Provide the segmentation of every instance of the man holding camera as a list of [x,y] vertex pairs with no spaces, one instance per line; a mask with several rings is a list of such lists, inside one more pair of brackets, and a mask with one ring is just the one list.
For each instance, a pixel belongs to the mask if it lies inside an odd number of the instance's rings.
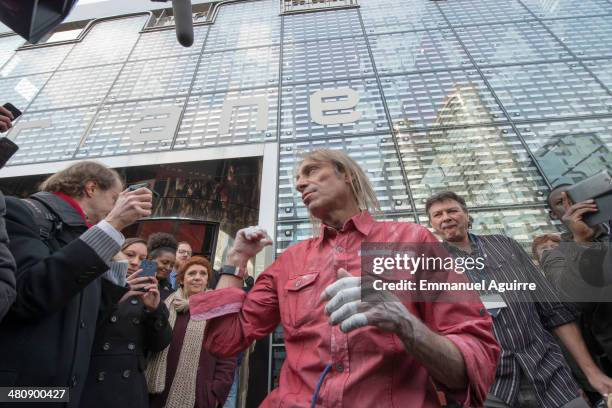
[[[140,218],[150,215],[152,195],[148,189],[142,188],[135,191],[123,191],[123,184],[117,172],[97,162],[81,161],[51,176],[42,183],[40,192],[27,199],[7,198],[7,228],[10,238],[10,249],[16,260],[17,299],[0,326],[0,346],[3,356],[0,360],[0,386],[53,386],[70,387],[70,406],[77,407],[87,373],[98,313],[104,305],[116,303],[127,289],[111,283],[112,277],[101,279],[107,272],[113,255],[118,252],[124,239],[120,231]],[[23,408],[28,404],[15,404]]]

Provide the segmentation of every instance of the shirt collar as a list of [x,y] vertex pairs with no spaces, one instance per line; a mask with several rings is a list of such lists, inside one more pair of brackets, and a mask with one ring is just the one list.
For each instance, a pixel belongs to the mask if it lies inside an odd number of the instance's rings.
[[324,224],[321,224],[319,237],[316,242],[318,244],[322,243],[323,240],[331,238],[339,232],[346,232],[354,229],[361,233],[362,235],[367,236],[370,232],[375,222],[375,221],[371,215],[367,210],[363,210],[346,221],[340,230]]
[[53,194],[57,196],[63,200],[71,206],[81,216],[84,222],[88,229],[89,228],[93,225],[89,223],[86,215],[82,209],[78,202],[71,197],[61,192],[54,192]]

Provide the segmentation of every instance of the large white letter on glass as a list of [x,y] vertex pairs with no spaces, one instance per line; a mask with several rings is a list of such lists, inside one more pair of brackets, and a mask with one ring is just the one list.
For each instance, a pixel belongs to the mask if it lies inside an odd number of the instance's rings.
[[[145,141],[157,141],[161,140],[172,139],[179,122],[182,109],[176,106],[163,106],[144,109],[140,115],[141,120],[135,124],[130,133],[130,138],[134,141],[140,142]],[[154,118],[147,118],[147,116],[152,117]]]
[[260,131],[264,131],[267,129],[268,109],[268,103],[266,95],[258,96],[242,97],[235,99],[225,99],[221,115],[219,127],[219,134],[228,134],[232,114],[235,107],[257,105],[257,115],[256,130]]
[[349,112],[335,112],[331,113],[330,111],[334,111],[347,110],[355,108],[359,101],[360,97],[358,92],[350,88],[341,88],[325,89],[314,92],[310,97],[310,107],[311,117],[314,122],[321,125],[330,125],[350,123],[358,121],[361,117],[361,113],[357,111],[353,110]]
[[19,135],[20,132],[26,129],[44,129],[49,128],[53,125],[51,119],[42,119],[40,120],[34,120],[26,122],[20,121],[15,125],[7,135],[10,140],[15,141]]

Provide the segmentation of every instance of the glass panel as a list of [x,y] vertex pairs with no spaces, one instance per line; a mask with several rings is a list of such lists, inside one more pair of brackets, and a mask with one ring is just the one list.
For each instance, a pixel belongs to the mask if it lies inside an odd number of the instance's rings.
[[234,50],[203,55],[194,86],[193,93],[210,92],[231,89],[270,86],[278,83],[279,59],[280,47],[274,45],[273,47],[253,48]]
[[612,59],[607,60],[589,61],[588,60],[585,64],[607,88],[610,91],[612,91]]
[[438,8],[429,0],[412,0],[409,7],[404,3],[394,0],[359,0],[361,13],[367,34],[376,34],[398,31],[408,31],[429,28],[438,28],[448,26]]
[[25,42],[20,36],[14,35],[8,36],[0,37],[0,67],[6,63],[13,55],[17,49],[19,47]]
[[406,129],[425,127],[450,126],[490,123],[506,121],[505,117],[477,72],[471,71],[443,71],[431,73],[424,73],[386,78],[382,79],[383,89],[395,127]]
[[468,25],[514,21],[533,20],[534,18],[524,6],[517,0],[454,0],[456,1],[440,2],[436,3],[453,26]]
[[[278,101],[278,88],[260,88],[246,91],[234,91],[223,93],[208,94],[190,97],[186,109],[176,142],[175,149],[186,148],[194,148],[213,145],[254,142],[259,142],[276,139],[276,132]],[[226,133],[220,134],[221,118],[225,101],[227,110],[232,109]],[[266,118],[267,128],[263,130],[257,130],[257,120],[261,115]],[[267,107],[267,116],[264,111],[260,112],[257,103]],[[246,105],[239,106],[241,102]]]
[[351,77],[359,77],[373,74],[373,69],[364,37],[335,39],[294,43],[283,45],[283,80],[285,84],[297,82],[329,80]]
[[222,5],[215,22],[211,27],[205,46],[205,52],[220,50],[260,46],[280,43],[280,28],[279,5],[277,1],[267,0],[263,1]]
[[39,48],[27,49],[16,52],[14,56],[5,64],[0,72],[1,77],[29,75],[30,74],[54,71],[62,62],[73,47],[73,43],[68,45],[54,46]]
[[447,190],[454,191],[463,197],[469,206],[508,205],[542,202],[547,191],[547,187],[520,141],[510,126],[504,127],[485,127],[439,130],[424,132],[400,132],[397,136],[403,163],[417,208],[424,211],[425,199],[436,193]]
[[338,10],[313,13],[306,13],[284,16],[284,24],[283,41],[284,43],[343,37],[362,36],[363,32],[357,10]]
[[513,118],[528,119],[537,119],[570,116],[609,113],[612,109],[612,98],[602,86],[596,82],[592,76],[577,63],[548,63],[550,64],[526,65],[497,68],[488,68],[484,72],[492,88],[499,98],[501,102]]
[[590,15],[596,15],[607,14],[611,12],[611,5],[605,0],[556,0],[552,1],[532,0],[523,0],[523,3],[540,18],[551,18],[576,17]]
[[43,127],[27,128],[22,128],[15,141],[19,145],[19,149],[10,161],[11,165],[57,161],[72,159],[74,153],[87,128],[94,116],[96,111],[94,107],[30,113],[19,119],[19,125],[33,125],[32,121]]
[[[362,80],[349,80],[308,84],[283,87],[281,123],[282,127],[281,139],[289,139],[319,137],[329,137],[341,135],[352,135],[372,133],[378,131],[388,131],[388,124],[385,115],[381,97],[376,81],[374,78]],[[357,93],[359,98],[355,108],[336,110],[325,110],[322,116],[326,118],[336,114],[341,119],[329,120],[336,123],[346,119],[349,123],[322,125],[316,122],[318,114],[311,105],[311,97],[315,92],[323,90],[336,90],[338,97],[324,97],[324,102],[328,103],[332,101],[347,101],[347,88]],[[342,115],[347,115],[357,111],[359,115],[353,122],[350,118],[342,118]],[[354,105],[347,102],[347,105]]]
[[30,110],[40,110],[55,109],[76,106],[81,106],[100,103],[108,92],[119,72],[121,65],[115,65],[111,66],[106,66],[102,69],[95,67],[83,69],[56,72],[45,86],[34,102],[30,107]]
[[581,180],[601,170],[606,167],[612,170],[612,118],[604,119],[545,122],[523,125],[518,129],[526,141],[543,170],[551,185],[556,185],[562,183],[573,183]]
[[109,98],[110,102],[135,99],[168,97],[187,94],[195,73],[196,66],[199,56],[194,54],[184,56],[152,61],[130,62],[125,65],[110,93]]
[[510,209],[493,211],[471,211],[470,213],[474,220],[471,231],[476,234],[501,234],[509,236],[518,241],[525,246],[531,245],[533,238],[538,235],[549,233],[558,233],[559,231],[556,225],[549,218],[547,208],[539,208]]
[[462,27],[457,29],[458,35],[478,65],[499,64],[509,64],[519,62],[525,62],[571,58],[562,45],[554,39],[540,22],[534,21],[533,22],[500,24],[482,26]]
[[557,20],[546,23],[557,37],[574,53],[580,58],[587,57],[591,57],[612,56],[612,29],[612,17],[595,17],[593,18]]
[[39,92],[51,75],[49,72],[45,74],[32,75],[25,77],[15,77],[4,79],[0,79],[0,95],[2,95],[2,100],[11,103],[23,112]]
[[[307,220],[294,223],[277,223],[276,246],[276,253],[278,257],[285,249],[292,245],[303,241],[313,237],[312,224]],[[387,214],[382,214],[374,215],[377,220],[382,221],[415,222],[413,215],[407,213],[402,214],[395,214],[391,215]]]
[[182,47],[177,42],[176,34],[174,29],[170,30],[158,31],[142,33],[134,49],[129,58],[130,61],[157,58],[157,59],[192,54],[199,54],[201,50],[208,31],[208,26],[196,26],[194,29],[194,44],[190,47]]
[[[76,158],[83,158],[129,154],[157,151],[170,150],[175,128],[167,130],[170,136],[165,140],[135,141],[130,137],[131,131],[145,120],[155,119],[162,115],[148,114],[144,116],[143,111],[150,108],[175,106],[182,109],[185,103],[185,98],[168,98],[159,100],[137,101],[103,105],[89,134],[76,154]],[[153,124],[149,131],[161,130]]]
[[368,136],[355,138],[341,138],[316,141],[308,141],[285,145],[281,145],[280,151],[278,197],[278,213],[277,218],[281,220],[307,218],[308,213],[302,202],[301,195],[295,188],[295,166],[299,163],[302,152],[309,151],[318,148],[340,149],[346,152],[359,163],[361,167],[369,178],[379,199],[382,211],[410,211],[411,207],[408,196],[407,189],[404,183],[400,165],[392,139],[388,136]]
[[97,22],[86,35],[82,42],[78,43],[60,68],[65,69],[123,62],[127,59],[135,44],[139,37],[139,32],[143,27],[149,16],[139,16],[123,19]]
[[442,30],[440,31],[424,31],[382,35],[369,37],[374,58],[379,74],[399,73],[415,71],[432,70],[459,67],[467,65],[471,67],[468,57],[463,50],[451,30]]

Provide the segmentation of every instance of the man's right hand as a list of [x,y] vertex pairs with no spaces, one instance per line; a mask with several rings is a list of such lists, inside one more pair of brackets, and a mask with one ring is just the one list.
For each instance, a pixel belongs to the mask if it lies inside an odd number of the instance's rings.
[[152,207],[152,194],[150,190],[144,187],[133,191],[124,191],[120,194],[114,207],[105,219],[116,229],[120,231],[142,218],[150,216]]
[[584,221],[584,215],[598,211],[596,204],[592,199],[581,202],[575,204],[571,204],[569,198],[565,192],[561,192],[565,212],[562,218],[562,222],[569,228],[573,235],[574,241],[579,242],[589,242],[591,238],[595,235],[596,230],[587,225]]
[[272,244],[272,241],[265,230],[258,226],[250,226],[250,227],[242,229],[237,232],[233,246],[228,255],[227,264],[235,266],[241,269],[245,269],[248,260],[252,258],[265,247]]
[[8,110],[2,106],[0,106],[0,132],[5,132],[11,128],[12,128],[12,122],[14,118],[13,114]]

